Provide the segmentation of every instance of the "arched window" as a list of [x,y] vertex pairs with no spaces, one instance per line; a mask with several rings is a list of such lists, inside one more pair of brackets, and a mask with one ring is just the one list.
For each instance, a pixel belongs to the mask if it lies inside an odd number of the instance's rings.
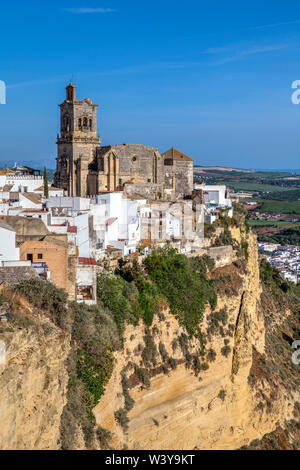
[[83,120],[83,127],[87,127],[88,121],[86,117],[84,117]]
[[92,129],[92,119],[90,119],[89,122],[89,128]]
[[82,120],[83,119],[79,118],[78,123],[78,127],[81,128],[82,126]]

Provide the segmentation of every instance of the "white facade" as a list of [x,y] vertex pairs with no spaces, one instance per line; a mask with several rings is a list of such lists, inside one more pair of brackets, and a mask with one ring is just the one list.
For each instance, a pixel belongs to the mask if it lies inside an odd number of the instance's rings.
[[12,261],[20,259],[19,252],[19,248],[16,247],[16,233],[14,229],[4,222],[0,221],[0,262],[7,261]]
[[87,211],[90,209],[91,201],[89,198],[73,197],[54,197],[50,195],[46,202],[46,207],[48,208],[55,207],[68,208],[74,211]]
[[[111,247],[121,249],[124,256],[137,251],[137,243],[141,240],[140,219],[139,209],[146,203],[145,199],[128,198],[124,197],[122,192],[113,192],[100,195],[96,197],[95,206],[100,206],[99,212],[94,218],[94,231],[96,230],[99,236],[98,240],[99,246],[103,246],[104,249]],[[96,209],[91,209],[95,213]],[[105,219],[102,218],[104,214]]]
[[89,218],[88,214],[80,214],[72,218],[71,225],[76,227],[77,229],[76,241],[76,245],[78,249],[78,253],[79,257],[85,257],[90,258],[90,250],[89,227]]
[[19,206],[23,208],[24,209],[32,209],[41,210],[42,208],[42,203],[37,195],[34,195],[32,199],[31,196],[31,194],[24,193],[20,193],[19,196]]
[[[10,191],[23,193],[24,192],[33,192],[43,184],[43,176],[23,175],[10,175],[8,174],[4,176],[6,182],[2,185],[12,185]],[[2,183],[3,176],[0,176],[0,186],[2,186],[1,181]]]
[[218,216],[216,214],[216,210],[221,209],[226,210],[229,218],[233,216],[232,202],[229,195],[226,185],[213,185],[195,184],[193,188],[202,190],[205,206],[205,222],[210,224],[214,222]]
[[227,196],[227,189],[226,185],[206,185],[196,184],[194,185],[195,189],[201,189],[203,192],[204,200],[206,204],[215,204],[218,206],[231,206],[231,201]]
[[76,301],[79,303],[85,303],[89,305],[93,305],[97,303],[97,282],[96,265],[84,265],[80,264],[77,266],[76,283]]

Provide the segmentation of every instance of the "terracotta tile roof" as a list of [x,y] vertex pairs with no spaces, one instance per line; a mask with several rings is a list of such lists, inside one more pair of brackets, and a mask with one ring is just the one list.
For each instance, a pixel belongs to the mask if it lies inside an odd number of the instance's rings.
[[67,233],[77,233],[77,227],[75,226],[68,226],[67,231]]
[[193,161],[193,158],[190,157],[181,152],[176,149],[172,147],[171,149],[163,153],[162,156],[167,158],[171,158],[175,160]]
[[39,209],[24,209],[20,212],[23,213],[45,213],[48,211],[44,211]]
[[10,191],[13,187],[13,185],[4,185],[3,190],[3,191],[7,192],[11,192]]
[[23,196],[35,204],[41,204],[41,201],[40,196],[32,193],[22,193]]
[[12,170],[8,168],[5,168],[0,170],[0,175],[5,175],[9,173],[10,174],[12,174],[16,173]]
[[118,219],[117,217],[114,217],[107,219],[106,224],[106,226],[110,226],[111,225]]
[[78,263],[82,265],[97,265],[97,264],[96,260],[92,258],[78,257]]
[[[62,190],[61,188],[58,188],[50,186],[49,185],[48,190],[49,192],[53,191]],[[44,191],[44,187],[43,185],[41,186],[40,187],[35,189],[34,191]]]

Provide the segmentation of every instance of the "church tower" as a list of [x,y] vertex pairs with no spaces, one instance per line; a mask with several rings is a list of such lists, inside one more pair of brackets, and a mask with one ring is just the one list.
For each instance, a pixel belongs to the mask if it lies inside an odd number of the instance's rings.
[[76,99],[76,86],[71,83],[66,88],[66,100],[60,105],[60,135],[57,136],[57,166],[54,178],[54,185],[67,191],[68,196],[78,196],[85,197],[87,193],[89,165],[94,161],[96,154],[96,149],[101,143],[99,134],[97,137],[97,111],[98,105],[93,103],[89,98],[81,101]]

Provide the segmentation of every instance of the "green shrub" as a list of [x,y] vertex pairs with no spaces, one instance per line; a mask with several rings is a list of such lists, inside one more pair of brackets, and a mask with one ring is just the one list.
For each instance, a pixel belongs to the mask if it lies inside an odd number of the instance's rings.
[[222,388],[219,392],[218,397],[219,398],[223,401],[225,400],[226,396],[226,391],[223,389]]
[[191,265],[194,270],[205,275],[208,271],[212,271],[215,267],[215,262],[212,258],[207,255],[206,255],[199,257],[200,256],[194,257],[193,256],[190,260]]
[[231,233],[228,227],[225,226],[223,232],[217,237],[215,241],[214,246],[219,246],[232,245],[233,243],[233,241]]
[[213,349],[209,349],[207,353],[207,360],[210,362],[214,362],[216,359],[216,353]]
[[90,395],[92,400],[91,406],[92,408],[98,404],[100,398],[104,392],[104,388],[105,374],[101,368],[89,354],[85,351],[78,349],[77,354],[77,375],[79,379],[81,379],[84,384],[87,391]]
[[100,274],[97,279],[97,296],[102,305],[108,309],[111,313],[118,328],[120,338],[123,338],[126,322],[137,325],[139,317],[139,310],[137,306],[130,298],[131,285],[119,276],[113,276],[105,274]]
[[194,372],[196,376],[198,376],[201,369],[201,363],[199,358],[197,354],[196,353],[193,357],[192,366]]
[[146,371],[135,364],[134,365],[135,373],[139,379],[147,389],[148,388],[150,387],[150,380],[148,375]]
[[63,411],[61,423],[61,440],[63,449],[72,449],[74,445],[74,437],[79,425],[83,432],[87,446],[91,446],[93,441],[95,420],[92,410],[98,403],[104,392],[105,387],[112,374],[114,361],[113,350],[120,349],[121,345],[117,327],[112,317],[99,306],[88,306],[84,304],[71,303],[70,308],[70,316],[73,321],[71,332],[74,345],[70,353],[67,365],[69,380],[67,395],[67,403]]
[[210,334],[214,335],[218,333],[224,336],[224,330],[223,325],[224,327],[227,323],[228,319],[228,314],[226,308],[224,308],[218,311],[214,312],[212,312],[208,317],[208,327],[207,331],[209,335]]
[[124,404],[125,410],[129,412],[134,406],[135,401],[132,398],[129,393],[129,388],[128,381],[127,379],[125,370],[123,369],[121,373],[121,381],[124,398]]
[[230,346],[225,346],[221,348],[221,354],[226,357],[228,357],[229,353],[230,355],[231,350]]
[[241,243],[241,248],[243,252],[245,259],[248,260],[249,258],[249,245],[247,241],[243,240]]
[[129,419],[126,411],[122,408],[119,408],[114,414],[115,420],[118,422],[125,432],[128,430]]
[[178,347],[178,341],[175,337],[172,341],[171,346],[172,344],[172,349],[173,353],[175,353]]
[[144,336],[145,347],[142,353],[142,358],[144,363],[146,367],[156,366],[157,364],[157,360],[158,352],[154,341],[152,336],[151,336],[149,332]]
[[169,361],[169,364],[172,370],[175,370],[177,367],[177,363],[176,359],[175,359],[172,357],[170,357],[168,363]]
[[32,278],[22,282],[16,286],[16,290],[25,297],[26,297],[29,302],[37,308],[44,310],[46,315],[58,326],[63,329],[66,329],[68,325],[67,320],[67,311],[66,307],[68,295],[65,290],[57,287],[49,281],[45,281],[38,278]]
[[164,363],[168,363],[169,360],[169,356],[165,347],[165,346],[161,341],[159,344],[159,352],[161,356],[162,360]]
[[144,283],[143,290],[139,293],[138,298],[138,303],[141,309],[144,321],[146,325],[151,326],[153,319],[154,315],[157,311],[159,304],[159,297],[158,292],[155,286],[154,286],[149,283]]
[[170,308],[171,313],[175,315],[179,321],[187,330],[189,334],[194,335],[198,324],[202,321],[204,311],[206,303],[216,305],[216,295],[210,283],[202,273],[196,272],[194,268],[195,262],[171,248],[167,248],[159,251],[153,251],[145,260],[145,265],[147,269],[149,278],[155,283],[161,295],[167,298]]
[[[145,275],[137,260],[129,261],[119,260],[119,268],[114,272],[126,282],[125,286],[131,286],[135,291],[137,301],[140,312],[145,322],[149,326],[152,324],[154,315],[158,310],[160,299],[157,288],[145,279]],[[132,295],[129,299],[133,300]]]
[[109,442],[112,438],[113,436],[111,432],[99,426],[96,431],[96,435],[98,439],[102,450],[111,450],[111,447],[109,446]]

